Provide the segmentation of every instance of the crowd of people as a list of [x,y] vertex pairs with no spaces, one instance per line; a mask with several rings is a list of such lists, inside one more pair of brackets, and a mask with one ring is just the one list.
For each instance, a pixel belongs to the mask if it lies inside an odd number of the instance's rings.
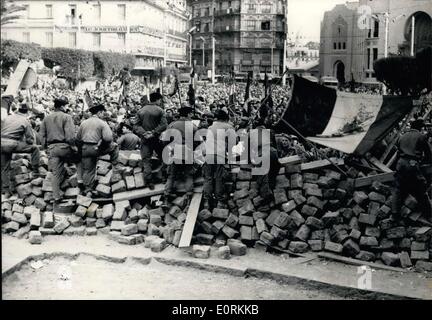
[[[263,96],[263,89],[257,85],[251,87],[249,100],[244,103],[243,97],[245,84],[236,84],[238,100],[230,100],[227,84],[207,85],[198,86],[195,93],[196,97],[194,107],[189,106],[188,84],[180,84],[178,91],[172,95],[173,83],[155,83],[132,81],[127,85],[127,95],[122,96],[126,88],[120,83],[105,83],[90,92],[92,102],[86,101],[85,94],[55,85],[55,81],[41,81],[32,91],[31,97],[19,93],[17,97],[2,96],[2,110],[8,109],[8,117],[2,117],[2,193],[6,196],[13,193],[11,162],[13,153],[31,153],[33,177],[41,175],[38,169],[41,149],[47,151],[52,179],[54,203],[62,202],[63,194],[61,187],[66,175],[65,164],[73,163],[77,166],[78,184],[84,195],[95,197],[96,162],[99,156],[109,154],[115,173],[122,173],[122,166],[117,164],[119,150],[140,150],[146,187],[154,188],[156,178],[152,176],[151,158],[155,155],[162,161],[162,150],[168,144],[160,139],[162,134],[166,129],[175,128],[181,132],[184,137],[186,123],[194,122],[194,129],[222,130],[231,132],[254,127],[265,128],[264,117],[254,117],[260,107]],[[227,196],[223,186],[223,180],[226,174],[224,165],[207,161],[201,171],[206,181],[204,189],[205,207],[215,206],[226,207]],[[173,182],[179,173],[186,177],[187,194],[191,196],[193,185],[193,165],[181,164],[164,166],[167,180],[165,201],[167,206],[174,195]],[[295,153],[296,139],[287,135],[280,135],[272,140],[272,151],[279,150],[280,157]],[[276,87],[273,91],[275,110],[275,119],[282,114],[289,98],[288,88]],[[216,147],[214,154],[207,154],[206,157],[225,157],[226,150]],[[271,202],[271,194],[269,186],[263,186],[265,198]],[[273,184],[268,179],[262,178],[262,184]],[[272,168],[273,172],[279,171],[278,167]]]
[[[1,134],[2,144],[1,160],[2,170],[2,194],[7,195],[13,193],[11,179],[12,170],[10,165],[13,153],[30,153],[34,178],[40,174],[39,169],[40,150],[47,150],[52,179],[54,202],[59,204],[63,197],[61,186],[66,174],[65,163],[73,163],[77,165],[78,184],[84,195],[95,197],[96,165],[99,156],[109,155],[115,172],[121,174],[123,169],[118,160],[119,150],[140,150],[142,161],[145,186],[153,189],[157,180],[152,173],[151,158],[156,155],[162,163],[162,152],[168,142],[160,140],[166,129],[177,129],[182,134],[182,141],[177,142],[182,149],[188,146],[185,140],[186,127],[193,122],[193,132],[204,127],[210,132],[221,130],[229,134],[242,130],[272,128],[273,124],[280,119],[288,105],[290,97],[289,87],[273,85],[270,98],[264,99],[264,85],[253,84],[245,101],[246,84],[238,83],[235,88],[235,100],[230,95],[231,84],[220,83],[215,85],[203,84],[194,88],[195,103],[190,105],[190,84],[179,84],[172,79],[163,83],[146,81],[114,82],[107,81],[90,92],[91,101],[82,93],[53,85],[54,81],[45,81],[32,90],[31,98],[20,94],[16,97],[2,95],[2,109],[8,109],[9,116],[2,118]],[[215,145],[214,151],[203,155],[205,160],[200,170],[205,179],[204,192],[204,207],[226,208],[228,195],[224,187],[224,180],[227,174],[225,166],[217,158],[226,158],[227,151],[215,135],[205,137],[202,143]],[[276,135],[272,133],[270,140],[270,168],[268,174],[256,176],[261,195],[266,202],[272,202],[275,180],[280,167],[278,158],[296,154],[311,154],[315,151],[300,143],[296,137],[285,134]],[[191,196],[193,189],[194,164],[187,163],[183,160],[163,167],[167,178],[163,205],[168,206],[175,195],[174,182],[179,174],[185,176],[187,196]],[[263,152],[264,145],[259,145],[258,152]],[[416,154],[416,150],[404,151]]]

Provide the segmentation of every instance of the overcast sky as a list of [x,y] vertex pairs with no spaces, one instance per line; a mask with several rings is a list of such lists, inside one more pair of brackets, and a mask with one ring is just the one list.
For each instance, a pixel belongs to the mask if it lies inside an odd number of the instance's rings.
[[298,31],[304,39],[300,40],[301,43],[305,43],[309,41],[314,41],[319,42],[320,34],[320,25],[325,11],[333,9],[336,4],[345,4],[347,0],[288,0],[288,22],[289,34],[294,33],[294,38]]

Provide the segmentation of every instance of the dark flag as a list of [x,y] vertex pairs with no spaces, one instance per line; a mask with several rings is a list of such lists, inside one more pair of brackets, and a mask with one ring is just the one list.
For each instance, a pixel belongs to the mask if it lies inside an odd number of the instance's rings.
[[294,80],[291,99],[280,120],[275,126],[276,132],[293,133],[288,123],[309,140],[315,143],[350,154],[364,155],[379,141],[383,139],[413,108],[413,97],[357,94],[342,92],[320,85],[294,75]]
[[248,72],[247,84],[246,85],[244,101],[244,105],[243,107],[248,116],[250,115],[249,105],[248,101],[250,97],[250,90],[252,79],[252,72]]
[[248,74],[246,87],[244,101],[246,102],[250,97],[250,90],[252,79],[252,75],[250,71]]
[[264,86],[265,95],[264,93],[264,99],[266,99],[265,105],[269,110],[273,110],[273,107],[274,105],[271,93],[271,85],[270,85],[268,76],[267,72],[265,73]]
[[267,72],[265,73],[264,86],[264,97],[267,97],[269,94],[269,80]]

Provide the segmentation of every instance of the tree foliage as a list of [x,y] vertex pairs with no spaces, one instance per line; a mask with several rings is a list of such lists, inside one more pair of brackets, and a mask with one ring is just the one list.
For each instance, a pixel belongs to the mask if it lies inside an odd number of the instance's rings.
[[4,40],[1,44],[1,65],[2,71],[5,75],[9,75],[9,67],[15,69],[18,63],[22,59],[27,59],[33,62],[37,61],[41,59],[41,48],[38,44],[30,43],[23,43],[12,40]]
[[93,53],[90,51],[76,49],[62,48],[42,48],[42,58],[46,66],[50,68],[57,66],[61,67],[59,75],[70,80],[83,80],[93,76],[94,70]]
[[374,69],[377,80],[383,82],[391,91],[405,95],[419,95],[424,90],[431,91],[432,57],[432,48],[430,47],[416,53],[416,57],[394,56],[377,60],[374,64]]
[[12,23],[20,18],[20,15],[16,13],[23,11],[26,8],[23,6],[21,6],[14,3],[10,0],[1,0],[1,26],[11,23]]
[[109,78],[116,74],[125,67],[129,68],[130,70],[134,68],[135,64],[135,56],[128,54],[124,54],[108,52],[98,51],[93,54],[94,65],[95,75],[102,78]]

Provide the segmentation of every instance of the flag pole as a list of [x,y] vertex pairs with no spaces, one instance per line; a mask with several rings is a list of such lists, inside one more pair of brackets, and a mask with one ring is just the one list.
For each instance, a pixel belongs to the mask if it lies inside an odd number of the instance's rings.
[[[259,114],[259,112],[261,109],[265,104],[271,95],[272,95],[273,87],[271,87],[270,90],[269,94],[265,97],[260,106],[255,114],[253,118],[250,119],[250,122],[252,119],[252,121],[256,119],[256,118]],[[276,84],[276,86],[280,84],[281,80],[282,80],[284,75],[290,70],[287,68],[281,78],[280,78]]]

